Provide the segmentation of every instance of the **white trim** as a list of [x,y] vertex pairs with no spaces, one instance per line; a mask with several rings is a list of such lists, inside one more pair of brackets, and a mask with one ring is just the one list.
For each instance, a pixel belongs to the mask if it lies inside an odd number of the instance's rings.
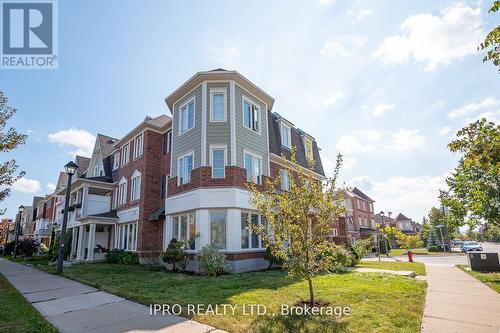
[[[281,145],[289,149],[291,149],[291,132],[292,128],[284,122],[280,122],[279,127],[280,125],[280,131]],[[288,131],[287,137],[288,141],[288,145],[284,143],[284,133],[283,129],[286,128]]]
[[[130,161],[130,142],[128,142],[122,147],[121,156],[121,166],[123,166],[127,165]],[[123,151],[127,151],[127,154],[123,154]]]
[[[213,123],[220,123],[227,122],[227,88],[221,88],[213,88],[209,89],[210,103],[209,107],[210,109],[210,122]],[[214,102],[213,97],[216,94],[222,94],[223,96],[223,119],[221,120],[214,120],[213,117],[214,106],[213,103]]]
[[118,169],[120,168],[121,158],[120,160],[121,154],[121,150],[117,150],[119,151],[113,154],[113,171]]
[[208,217],[209,217],[208,221],[209,227],[209,245],[212,246],[212,213],[224,213],[225,215],[225,242],[224,247],[219,249],[220,250],[227,250],[228,246],[228,218],[228,209],[210,209],[208,213]]
[[[136,136],[133,140],[134,144],[134,149],[133,158],[134,160],[139,158],[143,155],[144,147],[144,132],[141,132],[140,134]],[[137,144],[139,137],[140,139],[140,144],[139,148],[141,149],[136,149],[138,148],[138,144]],[[140,154],[136,153],[140,150]]]
[[[210,164],[212,172],[212,178],[214,178],[213,175],[213,150],[224,150],[224,164],[223,175],[222,179],[226,177],[225,172],[225,167],[227,164],[227,145],[225,144],[211,144],[209,149],[210,155]],[[221,179],[222,178],[217,177],[217,179]]]
[[[196,127],[196,96],[194,95],[178,107],[178,117],[179,121],[178,136],[180,136],[192,130]],[[192,101],[193,103],[193,111],[194,109],[193,118],[193,126],[192,128],[188,128],[186,131],[182,132],[182,108],[187,107]],[[188,120],[188,125],[189,123],[189,118]]]
[[[141,173],[137,170],[135,170],[131,177],[131,196],[130,201],[133,202],[140,200],[141,196],[141,187],[142,177]],[[134,184],[134,180],[137,178],[139,178],[139,194],[137,198],[134,198],[136,194],[135,191]]]
[[266,128],[266,137],[267,161],[267,165],[268,175],[271,175],[270,160],[270,155],[269,157],[270,152],[269,147],[269,118],[268,120],[269,116],[268,107],[267,103],[264,103],[265,107],[266,120],[265,124]]
[[[247,154],[255,158],[260,160],[259,171],[260,169],[259,181],[255,184],[259,184],[259,185],[263,184],[262,179],[263,173],[264,175],[263,168],[263,160],[261,155],[255,153],[244,148],[243,151],[243,168],[246,170],[245,161],[245,155],[247,155]],[[246,174],[246,172],[245,171],[245,176]]]
[[230,117],[231,125],[230,123],[231,145],[231,161],[230,165],[236,165],[236,112],[236,108],[235,104],[236,100],[235,91],[235,82],[231,80],[230,85],[230,95],[231,101],[230,110],[231,114]]
[[206,145],[207,135],[206,137],[207,129],[207,115],[206,117],[207,109],[207,83],[203,81],[202,86],[202,91],[201,95],[202,97],[201,108],[202,112],[201,119],[201,160],[200,162],[201,166],[206,166]]
[[188,156],[191,156],[192,158],[192,166],[194,170],[194,151],[191,151],[189,152],[179,156],[177,159],[177,185],[181,185],[186,184],[191,182],[191,174],[190,177],[189,182],[186,182],[181,184],[180,179],[181,181],[180,164],[180,160]]
[[[260,105],[253,100],[253,99],[248,97],[244,94],[242,92],[242,110],[241,108],[242,114],[242,127],[245,129],[250,131],[255,134],[261,135],[262,127],[261,111],[262,112]],[[256,131],[251,128],[246,127],[244,121],[244,105],[245,101],[257,107],[258,113],[258,131]]]
[[[127,203],[127,193],[128,181],[123,175],[118,184],[118,198],[117,207],[121,206]],[[122,187],[122,185],[124,190],[122,191],[119,189]],[[123,200],[121,200],[121,198],[123,195]]]

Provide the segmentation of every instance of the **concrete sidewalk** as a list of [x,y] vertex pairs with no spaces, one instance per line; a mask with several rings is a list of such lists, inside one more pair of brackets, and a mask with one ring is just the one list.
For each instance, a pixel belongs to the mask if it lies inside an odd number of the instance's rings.
[[0,257],[0,273],[4,275],[15,288],[19,290],[28,301],[51,323],[61,332],[90,332],[94,333],[101,332],[159,332],[163,333],[192,332],[223,332],[212,327],[181,317],[172,315],[164,316],[160,315],[154,316],[149,315],[149,307],[132,302],[63,277],[52,275],[24,265],[11,262]]
[[489,332],[496,333],[500,332],[500,295],[490,288],[468,274],[455,267],[431,265],[426,265],[428,285],[421,333],[442,332],[472,332],[476,333]]

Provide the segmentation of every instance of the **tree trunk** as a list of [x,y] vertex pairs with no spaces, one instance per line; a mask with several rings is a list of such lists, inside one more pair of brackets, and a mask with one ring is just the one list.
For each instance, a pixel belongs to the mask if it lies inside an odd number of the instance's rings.
[[308,278],[309,289],[310,297],[310,305],[313,306],[314,306],[315,301],[314,298],[314,292],[312,283],[312,279],[310,278]]

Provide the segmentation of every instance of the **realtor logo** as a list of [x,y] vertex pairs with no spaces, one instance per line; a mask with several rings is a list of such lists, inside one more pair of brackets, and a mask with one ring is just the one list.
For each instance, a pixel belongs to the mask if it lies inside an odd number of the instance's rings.
[[44,69],[57,68],[57,3],[53,1],[46,1],[24,1],[20,2],[8,1],[3,2],[1,8],[2,49],[1,56],[1,68],[24,69]]

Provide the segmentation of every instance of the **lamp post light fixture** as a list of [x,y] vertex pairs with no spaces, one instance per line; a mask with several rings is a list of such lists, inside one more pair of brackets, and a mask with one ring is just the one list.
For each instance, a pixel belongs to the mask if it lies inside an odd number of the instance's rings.
[[17,254],[18,241],[19,237],[19,233],[20,225],[21,215],[25,208],[22,204],[18,209],[18,214],[16,215],[16,219],[14,233],[15,238],[14,251],[13,257],[16,258]]
[[68,216],[69,204],[71,189],[71,184],[72,176],[75,174],[78,167],[72,160],[65,165],[65,170],[68,176],[66,191],[65,202],[61,232],[59,240],[59,249],[57,263],[57,268],[56,272],[61,273],[62,271],[64,255],[64,247],[66,235],[67,222]]

